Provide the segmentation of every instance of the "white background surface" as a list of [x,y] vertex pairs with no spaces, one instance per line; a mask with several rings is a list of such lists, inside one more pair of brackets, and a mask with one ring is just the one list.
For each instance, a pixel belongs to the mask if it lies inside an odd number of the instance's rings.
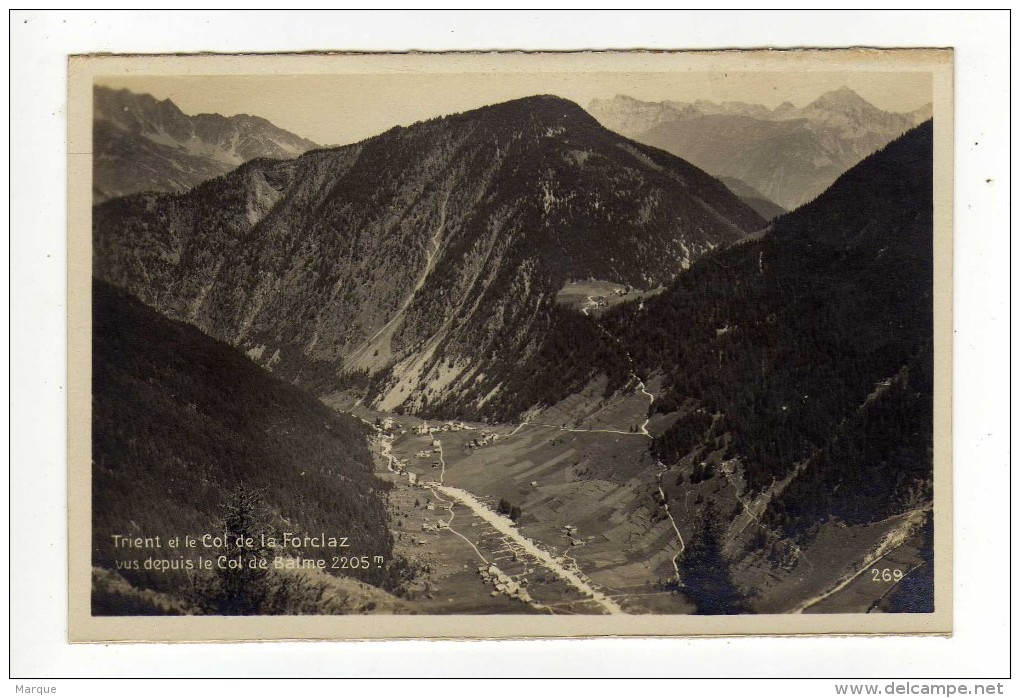
[[[552,12],[528,11],[505,13],[314,13],[16,12],[11,15],[11,262],[11,675],[16,677],[153,676],[309,677],[342,676],[953,677],[1006,677],[1009,673],[1009,335],[1010,306],[1009,189],[1009,15],[1004,13],[768,12]],[[66,54],[93,52],[259,52],[312,50],[689,48],[855,46],[952,46],[956,48],[955,359],[954,393],[955,633],[952,638],[827,638],[485,642],[291,643],[232,645],[70,645],[66,643],[65,404],[65,127]],[[15,684],[60,686],[59,694],[234,693],[223,684],[105,684],[23,679]],[[736,683],[729,689],[776,695],[835,695],[831,682]],[[253,691],[373,692],[377,687],[259,684]],[[447,695],[475,694],[482,689],[458,682]],[[707,684],[689,695],[723,691],[723,685]],[[418,685],[400,684],[394,689],[417,694]]]

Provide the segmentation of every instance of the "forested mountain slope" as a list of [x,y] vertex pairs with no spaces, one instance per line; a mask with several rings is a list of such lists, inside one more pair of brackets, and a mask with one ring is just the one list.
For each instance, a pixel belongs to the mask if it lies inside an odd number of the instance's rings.
[[[555,294],[569,280],[595,278],[647,288],[667,282],[707,250],[733,242],[764,225],[764,220],[717,180],[684,161],[606,130],[574,103],[541,95],[388,131],[356,145],[312,152],[291,161],[256,160],[181,195],[138,195],[111,201],[94,209],[94,271],[105,281],[124,288],[167,316],[192,322],[210,334],[244,349],[263,366],[320,390],[329,390],[339,372],[372,374],[372,398],[384,409],[443,410],[481,418],[509,418],[532,405],[557,399],[582,386],[596,372],[583,348],[606,342],[592,323],[556,307]],[[573,322],[581,352],[563,354],[563,339],[555,330]],[[536,384],[536,372],[556,379]]]
[[654,453],[668,465],[688,455],[723,450],[722,460],[736,459],[749,492],[758,494],[797,470],[796,478],[769,504],[768,520],[792,535],[831,515],[852,523],[874,521],[930,497],[932,466],[932,124],[929,120],[854,167],[813,203],[776,220],[764,235],[706,255],[662,294],[639,308],[632,303],[609,311],[602,322],[624,341],[644,377],[657,373],[665,374],[665,390],[654,403],[656,410],[681,415],[674,425],[654,441]]

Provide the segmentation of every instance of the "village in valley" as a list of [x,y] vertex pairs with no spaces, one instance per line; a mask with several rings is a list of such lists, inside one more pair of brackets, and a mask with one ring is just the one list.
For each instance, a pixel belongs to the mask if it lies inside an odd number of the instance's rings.
[[[436,534],[450,531],[450,524],[455,514],[452,503],[440,498],[429,486],[441,485],[445,464],[440,435],[462,432],[471,432],[475,435],[463,445],[464,449],[477,449],[500,439],[500,434],[492,431],[484,431],[460,421],[421,422],[412,426],[403,424],[393,417],[377,417],[373,422],[377,439],[383,446],[381,450],[388,458],[387,468],[399,482],[406,477],[405,486],[416,491],[413,507],[421,517],[420,529],[406,530],[402,521],[397,532],[398,542],[407,542],[412,549],[424,549],[441,543]],[[537,605],[528,592],[528,575],[534,571],[523,563],[525,557],[519,547],[504,539],[500,543],[505,549],[496,551],[504,555],[492,555],[492,563],[476,548],[475,552],[481,563],[472,567],[462,562],[462,567],[473,569],[492,598],[502,597],[532,607]],[[399,437],[417,438],[425,442],[425,446],[414,453],[412,458],[402,459],[391,454],[392,442]],[[475,529],[483,525],[481,521],[472,521],[467,527]],[[497,557],[499,562],[511,570],[505,571],[496,564]],[[484,540],[485,535],[479,535],[479,544]],[[420,559],[422,552],[413,554]],[[511,518],[507,525],[515,525]],[[438,474],[429,473],[438,470]]]
[[[379,462],[378,474],[395,485],[388,498],[395,549],[422,572],[409,589],[424,612],[577,613],[659,612],[686,604],[667,586],[673,577],[673,533],[662,525],[654,502],[632,511],[631,498],[622,496],[638,479],[649,488],[655,481],[640,474],[646,440],[606,422],[547,424],[479,424],[456,420],[427,420],[412,416],[381,413],[348,403],[345,410],[357,415],[375,430],[371,440]],[[593,484],[587,477],[589,459],[621,464],[621,469],[607,481]],[[638,396],[603,412],[607,419],[616,419],[622,410],[638,419],[647,407],[646,399]],[[619,552],[623,536],[638,543],[625,553]],[[563,465],[571,457],[576,462],[564,472]],[[661,579],[666,586],[655,587],[649,580]]]

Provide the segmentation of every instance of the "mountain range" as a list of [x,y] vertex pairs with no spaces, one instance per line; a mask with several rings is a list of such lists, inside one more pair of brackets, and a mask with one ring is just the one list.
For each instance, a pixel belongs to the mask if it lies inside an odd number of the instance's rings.
[[823,94],[803,108],[785,102],[773,109],[743,102],[645,102],[621,95],[611,99],[595,99],[589,105],[587,110],[608,128],[643,143],[667,150],[716,176],[737,180],[782,209],[792,210],[821,194],[840,174],[909,129],[932,117],[930,103],[908,113],[889,113],[874,106],[846,87]]
[[118,196],[145,191],[183,192],[204,181],[231,171],[244,162],[257,158],[289,159],[318,146],[314,143],[275,126],[263,118],[245,115],[227,117],[217,114],[186,115],[170,100],[158,100],[150,95],[95,86],[93,96],[93,199],[95,204]]
[[[245,351],[264,366],[308,385],[341,373],[370,375],[377,406],[420,410],[441,404],[480,417],[507,418],[531,406],[527,400],[552,401],[581,386],[591,373],[588,359],[565,355],[550,345],[551,329],[564,323],[579,324],[577,342],[605,343],[597,329],[556,305],[556,293],[571,280],[596,278],[647,289],[667,283],[702,254],[763,227],[764,220],[715,179],[673,155],[631,141],[604,128],[575,103],[541,95],[388,131],[355,145],[312,152],[291,161],[254,160],[183,195],[142,194],[108,202],[94,209],[94,271],[99,278],[125,289],[169,317],[187,321]],[[522,365],[569,361],[543,395],[534,395]]]

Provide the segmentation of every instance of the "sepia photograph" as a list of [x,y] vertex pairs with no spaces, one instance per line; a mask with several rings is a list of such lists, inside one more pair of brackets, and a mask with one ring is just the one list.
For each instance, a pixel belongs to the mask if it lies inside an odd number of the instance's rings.
[[779,51],[191,56],[73,56],[69,62],[70,224],[69,486],[71,638],[83,641],[221,639],[943,632],[951,631],[952,49]]

